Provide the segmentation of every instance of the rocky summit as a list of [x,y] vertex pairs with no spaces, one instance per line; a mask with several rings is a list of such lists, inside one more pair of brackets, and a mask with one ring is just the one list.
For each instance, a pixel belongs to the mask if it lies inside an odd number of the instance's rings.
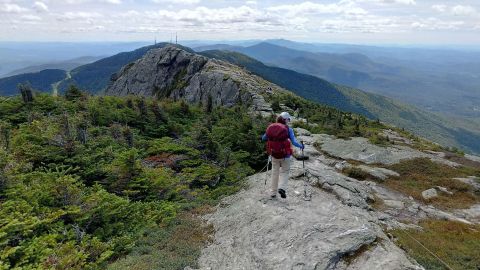
[[206,104],[211,100],[212,106],[232,106],[240,103],[250,105],[254,111],[266,113],[272,112],[270,105],[265,102],[264,96],[276,91],[285,91],[279,87],[248,72],[237,66],[218,60],[205,57],[174,46],[167,46],[163,48],[150,50],[144,57],[123,67],[120,71],[112,76],[111,81],[104,94],[120,96],[133,95],[152,97],[165,97],[177,100],[183,99],[190,103]]

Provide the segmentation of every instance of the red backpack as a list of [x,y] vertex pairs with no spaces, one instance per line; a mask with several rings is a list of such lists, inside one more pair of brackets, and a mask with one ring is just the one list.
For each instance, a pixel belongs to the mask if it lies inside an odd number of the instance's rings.
[[292,155],[292,151],[289,139],[288,127],[286,125],[279,123],[273,123],[267,128],[266,133],[268,139],[267,144],[267,153],[273,157],[277,159],[282,159],[290,155]]

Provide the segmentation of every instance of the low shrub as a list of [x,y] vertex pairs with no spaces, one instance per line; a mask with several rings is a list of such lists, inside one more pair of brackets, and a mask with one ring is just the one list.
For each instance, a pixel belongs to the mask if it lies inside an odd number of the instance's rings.
[[404,231],[399,229],[390,232],[397,238],[397,242],[407,253],[428,270],[447,269],[445,265],[431,254],[414,239],[418,240],[419,242],[432,252],[453,269],[477,270],[480,266],[480,229],[480,225],[470,225],[458,222],[439,220],[425,220],[419,224],[424,230],[410,230]]

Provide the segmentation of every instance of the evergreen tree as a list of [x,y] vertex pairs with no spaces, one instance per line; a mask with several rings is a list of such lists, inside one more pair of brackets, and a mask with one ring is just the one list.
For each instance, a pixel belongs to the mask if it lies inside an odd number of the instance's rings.
[[33,102],[34,98],[34,91],[30,84],[28,83],[24,83],[26,84],[20,84],[19,83],[18,88],[21,94],[23,102],[26,104]]
[[206,103],[204,107],[205,112],[210,113],[212,112],[213,108],[213,99],[211,95],[208,95],[208,97]]
[[74,85],[70,85],[66,91],[65,94],[65,98],[70,101],[77,100],[81,98],[84,94],[79,88]]
[[134,144],[134,136],[132,131],[129,126],[126,126],[123,130],[123,134],[126,142],[128,146],[128,147],[132,148]]
[[279,112],[281,109],[280,104],[278,100],[274,100],[272,103],[271,107],[274,112]]

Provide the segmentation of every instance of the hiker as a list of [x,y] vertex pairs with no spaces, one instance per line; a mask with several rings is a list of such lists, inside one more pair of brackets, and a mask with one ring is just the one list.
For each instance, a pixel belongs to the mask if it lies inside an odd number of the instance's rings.
[[265,134],[262,136],[262,140],[267,142],[267,151],[271,158],[272,162],[272,175],[271,198],[275,198],[278,190],[278,192],[282,198],[286,198],[286,193],[289,175],[291,157],[293,153],[292,144],[300,149],[304,149],[304,145],[298,143],[294,135],[293,129],[288,126],[288,125],[291,120],[291,115],[287,112],[282,112],[278,117],[276,123],[271,124],[267,129]]

